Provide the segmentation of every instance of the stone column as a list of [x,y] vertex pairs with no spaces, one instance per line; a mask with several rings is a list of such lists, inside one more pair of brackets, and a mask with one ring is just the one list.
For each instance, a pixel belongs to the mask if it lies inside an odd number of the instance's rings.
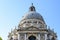
[[18,40],[20,40],[20,34],[18,32]]
[[25,40],[26,40],[26,33],[25,35]]
[[47,40],[47,34],[45,34],[45,40]]
[[40,40],[40,34],[38,34],[38,40]]

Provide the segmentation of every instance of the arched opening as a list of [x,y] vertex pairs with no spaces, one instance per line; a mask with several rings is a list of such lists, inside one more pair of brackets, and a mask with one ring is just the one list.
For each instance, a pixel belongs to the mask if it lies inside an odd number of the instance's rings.
[[32,35],[27,39],[32,40],[36,40],[36,37]]
[[55,40],[55,38],[53,36],[51,40]]

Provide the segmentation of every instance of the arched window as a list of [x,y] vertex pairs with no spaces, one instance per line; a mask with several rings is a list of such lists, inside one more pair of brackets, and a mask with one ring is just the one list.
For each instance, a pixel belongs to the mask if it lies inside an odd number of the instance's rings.
[[31,21],[26,21],[29,23],[31,23]]
[[23,22],[26,23],[26,22],[27,21]]
[[42,24],[40,21],[38,22],[41,24]]
[[37,23],[37,21],[32,22],[35,23]]

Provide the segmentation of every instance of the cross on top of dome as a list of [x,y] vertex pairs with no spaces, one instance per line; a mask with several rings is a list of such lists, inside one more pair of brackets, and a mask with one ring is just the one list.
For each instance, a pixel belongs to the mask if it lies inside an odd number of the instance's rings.
[[33,2],[32,5],[29,9],[29,11],[36,11],[34,5],[33,7]]

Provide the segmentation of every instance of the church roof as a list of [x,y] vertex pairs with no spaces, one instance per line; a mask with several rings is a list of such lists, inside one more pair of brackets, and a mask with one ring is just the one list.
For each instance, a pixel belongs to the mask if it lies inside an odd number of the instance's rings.
[[23,19],[21,20],[28,19],[38,19],[44,22],[43,17],[38,13],[36,11],[35,7],[33,5],[32,3],[32,5],[29,9],[29,13],[28,11],[27,14],[23,16]]

